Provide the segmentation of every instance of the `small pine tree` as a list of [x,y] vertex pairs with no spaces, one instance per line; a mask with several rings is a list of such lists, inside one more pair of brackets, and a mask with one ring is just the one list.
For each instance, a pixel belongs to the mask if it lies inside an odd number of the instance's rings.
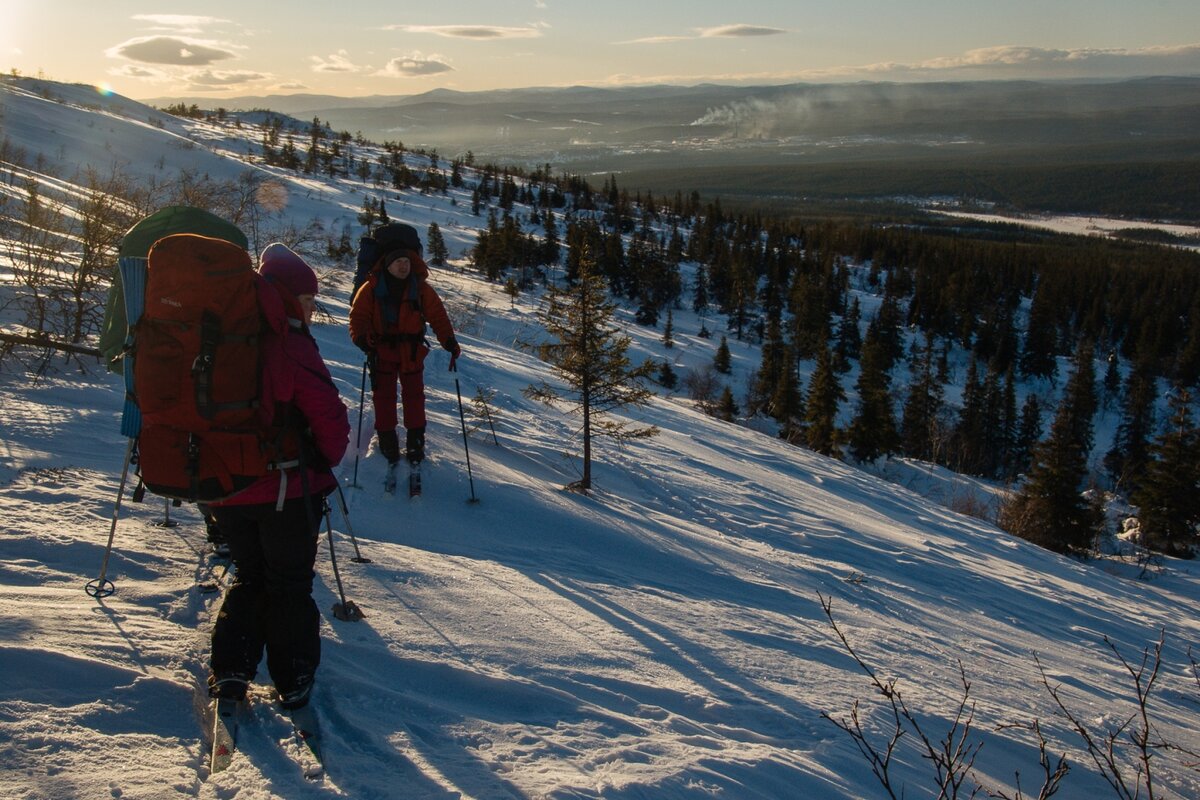
[[1011,457],[1012,462],[1009,468],[1010,476],[1015,477],[1025,472],[1029,469],[1034,448],[1042,435],[1042,426],[1040,402],[1036,394],[1031,393],[1027,396],[1022,408]]
[[730,422],[734,421],[739,413],[739,409],[734,398],[732,391],[728,385],[725,385],[718,401],[716,412],[716,416],[722,420]]
[[913,379],[904,404],[901,425],[903,449],[906,454],[914,458],[929,461],[936,461],[938,446],[942,437],[940,429],[944,398],[944,386],[937,378],[934,360],[934,343],[932,335],[928,335],[923,353],[914,356],[912,365]]
[[[1018,493],[1001,509],[999,524],[1011,533],[1048,549],[1065,554],[1084,554],[1091,550],[1101,520],[1097,511],[1082,494],[1087,473],[1087,437],[1091,434],[1086,387],[1091,370],[1090,348],[1081,347],[1079,352],[1087,357],[1079,357],[1069,383],[1077,389],[1066,393],[1052,424],[1049,438],[1034,449],[1033,463],[1027,480]],[[1080,420],[1085,417],[1089,420],[1086,427]]]
[[611,323],[616,307],[607,297],[603,282],[590,251],[585,248],[581,258],[578,280],[565,288],[551,287],[547,292],[545,305],[540,315],[546,331],[554,340],[540,348],[542,356],[551,366],[554,373],[568,385],[565,393],[544,382],[526,389],[525,396],[549,404],[567,399],[574,401],[569,411],[582,417],[583,470],[581,479],[568,487],[584,492],[590,490],[592,483],[592,441],[594,435],[608,436],[618,442],[657,435],[658,429],[652,426],[638,427],[608,419],[609,412],[619,407],[644,405],[654,394],[639,383],[655,369],[652,361],[633,367],[626,355],[632,340]]
[[840,458],[839,436],[836,421],[839,402],[846,400],[833,366],[833,358],[826,343],[822,343],[818,350],[816,367],[808,391],[805,408],[805,436],[808,447],[822,454]]
[[1193,421],[1191,410],[1191,393],[1179,387],[1170,397],[1171,415],[1168,426],[1151,447],[1152,460],[1147,464],[1145,473],[1131,499],[1139,508],[1137,517],[1143,543],[1149,548],[1172,556],[1192,558],[1197,541],[1197,527],[1200,523],[1200,460],[1197,455],[1197,448],[1200,444],[1200,433]]
[[678,377],[671,365],[669,360],[664,360],[659,369],[657,381],[661,385],[668,390],[672,390],[676,388],[678,384]]
[[363,207],[356,217],[359,223],[369,230],[378,218],[378,208],[374,200],[371,196],[367,195],[364,198]]
[[863,462],[875,461],[878,457],[895,453],[900,443],[890,396],[890,379],[883,365],[886,358],[879,341],[869,338],[863,349],[862,368],[856,387],[858,395],[858,409],[848,429],[848,441],[851,452],[856,459]]
[[433,266],[445,268],[449,253],[443,236],[436,222],[431,222],[428,227],[427,234],[427,241],[430,258],[429,263]]
[[728,345],[726,336],[722,335],[721,340],[714,357],[714,368],[719,372],[723,374],[731,374],[731,354]]
[[1154,402],[1157,396],[1157,382],[1149,366],[1143,362],[1139,362],[1126,378],[1121,421],[1118,426],[1112,447],[1104,457],[1104,464],[1119,490],[1126,493],[1135,492],[1150,458],[1149,451],[1151,434],[1155,426]]

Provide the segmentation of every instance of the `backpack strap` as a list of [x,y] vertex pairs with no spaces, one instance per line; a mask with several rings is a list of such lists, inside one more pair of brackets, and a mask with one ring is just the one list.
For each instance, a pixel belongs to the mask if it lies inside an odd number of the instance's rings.
[[194,389],[194,399],[198,413],[205,419],[211,419],[219,413],[244,408],[255,408],[259,405],[257,399],[228,403],[214,403],[212,398],[213,390],[212,384],[216,350],[218,345],[224,342],[241,342],[254,346],[260,337],[248,336],[222,335],[220,317],[207,310],[202,313],[200,328],[200,343],[199,352],[191,367]]

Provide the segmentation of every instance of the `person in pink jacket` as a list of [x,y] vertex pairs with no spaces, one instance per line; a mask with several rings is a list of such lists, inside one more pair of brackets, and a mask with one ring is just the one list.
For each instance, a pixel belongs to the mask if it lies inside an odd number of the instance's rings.
[[318,287],[316,275],[300,256],[281,244],[271,244],[261,253],[259,291],[264,300],[275,301],[274,292],[283,303],[259,301],[271,329],[263,337],[263,379],[261,412],[265,420],[299,434],[299,465],[269,474],[237,494],[211,506],[236,566],[236,578],[225,596],[213,633],[209,685],[211,695],[242,699],[266,647],[268,670],[285,709],[297,709],[307,704],[320,658],[319,612],[311,595],[324,497],[337,486],[332,468],[340,462],[348,445],[350,428],[347,411],[309,329]]

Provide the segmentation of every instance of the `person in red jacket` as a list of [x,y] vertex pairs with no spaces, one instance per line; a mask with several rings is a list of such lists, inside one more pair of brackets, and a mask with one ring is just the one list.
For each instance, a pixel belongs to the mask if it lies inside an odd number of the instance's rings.
[[390,251],[380,258],[356,293],[351,305],[349,325],[352,342],[366,353],[372,376],[372,396],[379,449],[391,465],[400,459],[397,425],[397,382],[399,384],[406,438],[405,456],[414,467],[423,460],[426,422],[423,365],[430,349],[425,339],[426,323],[431,327],[441,346],[451,354],[450,369],[454,371],[456,360],[461,353],[450,319],[438,294],[427,281],[428,266],[416,250],[401,249]]
[[263,336],[262,421],[281,423],[302,442],[294,467],[273,472],[231,497],[210,507],[228,544],[237,575],[223,602],[213,631],[209,686],[211,695],[242,699],[266,648],[268,670],[285,709],[297,709],[307,704],[320,658],[319,611],[311,595],[324,497],[337,486],[333,470],[347,450],[350,428],[347,410],[309,331],[318,285],[315,274],[302,258],[281,244],[272,244],[261,253],[258,292],[279,294],[260,302],[270,328]]

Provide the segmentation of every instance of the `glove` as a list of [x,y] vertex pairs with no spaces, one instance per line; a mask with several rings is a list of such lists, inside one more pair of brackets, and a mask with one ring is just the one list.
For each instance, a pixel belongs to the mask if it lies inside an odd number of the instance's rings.
[[375,335],[361,336],[353,340],[353,344],[365,353],[369,355],[375,351],[377,345],[377,341]]
[[451,355],[449,366],[449,371],[456,371],[456,363],[458,358],[461,354],[461,348],[454,337],[451,337],[444,345],[444,347]]

